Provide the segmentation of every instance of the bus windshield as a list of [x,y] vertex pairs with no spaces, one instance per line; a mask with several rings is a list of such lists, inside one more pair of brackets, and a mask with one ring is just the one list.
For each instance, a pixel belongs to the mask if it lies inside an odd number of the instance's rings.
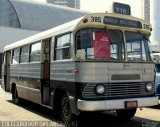
[[139,33],[129,32],[125,32],[126,44],[127,42],[126,46],[127,44],[127,60],[130,61],[151,61],[150,53],[149,44],[148,46],[149,41],[148,43],[149,40],[148,37]]
[[130,32],[124,32],[125,37],[126,41],[126,52],[124,49],[124,39],[122,31],[118,30],[108,29],[89,28],[87,28],[89,29],[85,29],[79,30],[76,34],[76,50],[77,48],[76,54],[76,58],[79,60],[87,61],[88,60],[93,60],[95,61],[99,60],[118,61],[124,61],[125,59],[125,52],[126,54],[126,60],[131,61],[151,61],[150,52],[150,50],[148,44],[148,37],[140,33]]
[[122,32],[118,30],[102,29],[93,29],[89,28],[91,29],[83,29],[77,32],[76,35],[76,42],[77,50],[76,55],[77,59],[88,60],[123,60],[124,58],[124,45],[123,36]]

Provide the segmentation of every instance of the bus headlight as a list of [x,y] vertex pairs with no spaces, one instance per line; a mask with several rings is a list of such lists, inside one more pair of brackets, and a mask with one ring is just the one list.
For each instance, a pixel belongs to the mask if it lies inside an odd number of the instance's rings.
[[149,92],[151,92],[153,87],[154,86],[150,83],[147,83],[146,87],[146,91]]
[[97,95],[98,94],[99,95],[103,95],[105,92],[105,87],[102,85],[97,85],[95,89]]

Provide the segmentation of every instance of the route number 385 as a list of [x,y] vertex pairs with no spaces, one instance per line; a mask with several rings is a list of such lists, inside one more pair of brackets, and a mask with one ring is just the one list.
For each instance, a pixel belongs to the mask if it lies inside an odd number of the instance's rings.
[[91,22],[96,22],[101,23],[101,17],[93,17],[92,15],[91,20]]

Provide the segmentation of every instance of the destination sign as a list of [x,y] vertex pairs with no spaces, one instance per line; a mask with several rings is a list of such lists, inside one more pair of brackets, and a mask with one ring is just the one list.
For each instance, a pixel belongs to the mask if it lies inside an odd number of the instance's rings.
[[122,14],[129,15],[131,14],[131,10],[129,5],[115,2],[113,4],[113,9],[114,13]]
[[104,24],[112,25],[121,26],[127,27],[136,28],[142,29],[142,25],[141,22],[132,20],[125,19],[113,17],[107,16],[104,17],[104,22],[103,20]]

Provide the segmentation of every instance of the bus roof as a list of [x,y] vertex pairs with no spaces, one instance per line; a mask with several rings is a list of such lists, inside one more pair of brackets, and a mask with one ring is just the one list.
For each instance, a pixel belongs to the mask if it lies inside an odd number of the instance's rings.
[[[80,28],[91,27],[95,26],[102,27],[106,26],[109,28],[115,28],[119,29],[130,30],[138,32],[142,32],[148,34],[152,33],[151,32],[150,30],[151,26],[149,22],[145,20],[140,19],[129,15],[125,15],[113,13],[92,13],[85,16],[81,17],[77,19],[50,29],[37,34],[29,37],[25,39],[15,42],[9,45],[5,46],[4,51],[6,51],[17,47],[35,42],[40,41],[38,40],[46,39],[53,36],[58,35],[69,32],[73,32],[75,30]],[[147,25],[146,26],[146,27],[143,26]],[[140,26],[141,23],[141,28]]]

